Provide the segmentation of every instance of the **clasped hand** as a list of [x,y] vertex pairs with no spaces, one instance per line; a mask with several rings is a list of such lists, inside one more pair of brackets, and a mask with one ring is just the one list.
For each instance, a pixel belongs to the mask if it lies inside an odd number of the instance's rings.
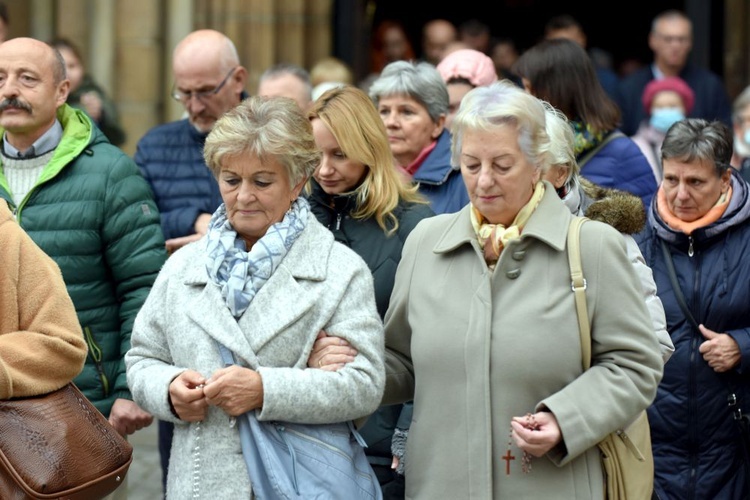
[[195,370],[188,370],[182,373],[169,384],[169,396],[176,414],[180,419],[190,422],[202,421],[205,417],[209,406],[219,407],[231,416],[238,416],[247,411],[261,407],[263,402],[263,391],[261,378],[257,371],[235,365],[233,365],[216,371],[208,380]]
[[702,355],[704,359],[713,370],[717,372],[725,372],[734,368],[741,361],[741,355],[739,347],[737,343],[730,335],[713,331],[707,328],[703,325],[699,325],[700,333],[707,339],[699,347],[699,351]]
[[561,441],[561,431],[558,423],[553,413],[541,411],[529,416],[516,417],[512,417],[511,423],[512,431],[512,437],[519,449],[535,457],[541,457],[547,453]]

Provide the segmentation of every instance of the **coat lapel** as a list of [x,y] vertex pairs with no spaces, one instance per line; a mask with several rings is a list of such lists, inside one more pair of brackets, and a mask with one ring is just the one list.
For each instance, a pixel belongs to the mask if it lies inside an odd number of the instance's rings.
[[[259,366],[258,354],[281,333],[305,315],[317,300],[314,294],[308,293],[301,282],[306,280],[319,281],[325,279],[327,262],[334,237],[311,215],[306,229],[295,242],[277,269],[256,295],[248,308],[238,321],[232,315],[223,298],[219,287],[208,279],[204,261],[196,262],[186,275],[186,285],[203,289],[193,295],[186,315],[210,337],[223,344],[246,362],[252,368]],[[205,313],[212,310],[212,314]]]
[[[520,240],[517,244],[522,244],[524,239],[531,237],[541,240],[559,251],[564,250],[569,221],[572,216],[567,208],[559,198],[553,186],[545,181],[545,193],[536,210],[529,220],[524,229]],[[442,234],[435,245],[433,251],[437,253],[444,253],[452,251],[467,243],[475,247],[481,257],[482,252],[478,244],[476,235],[470,221],[471,204],[467,204],[448,221]]]

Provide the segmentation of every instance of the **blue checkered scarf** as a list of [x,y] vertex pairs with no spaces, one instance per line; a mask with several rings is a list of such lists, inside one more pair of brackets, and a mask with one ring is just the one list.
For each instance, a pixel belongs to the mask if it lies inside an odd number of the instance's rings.
[[225,204],[221,205],[212,216],[207,234],[207,245],[208,261],[206,266],[209,278],[221,287],[222,296],[234,317],[239,318],[249,306],[253,298],[277,268],[291,246],[307,225],[310,209],[308,202],[302,197],[298,197],[286,213],[282,221],[271,225],[264,236],[257,241],[248,252],[244,240],[238,236],[227,218]]

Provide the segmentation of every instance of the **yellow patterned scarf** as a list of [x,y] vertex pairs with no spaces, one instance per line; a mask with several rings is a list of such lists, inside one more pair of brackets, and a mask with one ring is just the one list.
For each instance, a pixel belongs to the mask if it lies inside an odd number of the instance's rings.
[[524,226],[540,202],[545,192],[544,184],[540,181],[536,185],[530,200],[517,214],[512,224],[507,228],[501,224],[494,224],[488,223],[483,215],[472,205],[470,212],[472,225],[478,237],[478,241],[484,250],[484,256],[489,268],[493,270],[502,251],[509,241],[519,238]]

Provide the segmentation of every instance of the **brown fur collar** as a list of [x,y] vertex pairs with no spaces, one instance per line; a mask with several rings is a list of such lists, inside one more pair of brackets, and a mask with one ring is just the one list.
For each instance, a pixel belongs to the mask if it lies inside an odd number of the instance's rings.
[[637,196],[621,190],[599,186],[581,177],[580,181],[586,200],[584,201],[585,213],[588,218],[606,223],[625,234],[634,234],[640,232],[645,225],[646,215],[642,200]]

